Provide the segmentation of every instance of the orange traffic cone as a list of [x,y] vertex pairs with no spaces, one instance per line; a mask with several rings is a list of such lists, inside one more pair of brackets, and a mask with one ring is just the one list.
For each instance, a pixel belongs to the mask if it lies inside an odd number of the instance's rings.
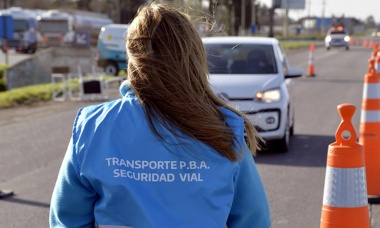
[[363,42],[363,47],[367,47],[368,45],[368,40],[366,38]]
[[373,39],[371,39],[369,43],[369,47],[374,48],[375,45]]
[[379,76],[380,78],[380,51],[379,47],[380,47],[378,43],[376,46],[376,51],[374,52],[375,56],[374,54],[375,64],[375,68],[376,72]]
[[354,38],[351,38],[349,42],[350,44],[354,45],[355,43],[355,42]]
[[368,72],[365,76],[363,94],[362,106],[360,124],[360,133],[359,142],[363,145],[366,162],[366,171],[368,194],[379,196],[380,194],[380,175],[379,177],[380,169],[379,163],[380,157],[380,102],[379,79],[379,74],[377,74],[374,67],[375,61],[374,59],[370,59],[370,66]]
[[[342,120],[335,134],[336,141],[328,146],[328,151],[327,164],[323,200],[323,204],[320,223],[320,228],[370,228],[370,223],[367,196],[365,170],[365,165],[363,148],[360,144],[356,143],[356,133],[351,121],[351,119],[356,109],[354,105],[350,104],[342,104],[337,107]],[[349,135],[344,135],[344,133],[349,133]]]
[[315,49],[314,44],[313,42],[310,47],[309,57],[308,68],[308,76],[315,76],[314,69],[314,53]]
[[[370,59],[374,59],[375,61],[378,51],[376,48],[373,48],[373,50],[371,54]],[[376,64],[375,67],[376,69]]]

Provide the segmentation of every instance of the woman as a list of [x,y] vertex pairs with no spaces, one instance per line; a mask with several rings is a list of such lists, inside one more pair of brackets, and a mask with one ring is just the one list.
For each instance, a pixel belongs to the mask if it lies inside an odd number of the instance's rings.
[[[169,6],[154,3],[140,9],[136,17],[128,28],[126,42],[128,61],[128,79],[119,87],[123,98],[110,102],[80,109],[74,122],[72,137],[60,170],[51,201],[50,227],[110,227],[161,228],[230,227],[270,227],[269,207],[265,191],[251,154],[256,152],[258,135],[247,119],[240,113],[227,106],[212,93],[207,80],[208,73],[206,55],[200,36],[187,15]],[[244,138],[246,132],[247,138],[249,149]]]

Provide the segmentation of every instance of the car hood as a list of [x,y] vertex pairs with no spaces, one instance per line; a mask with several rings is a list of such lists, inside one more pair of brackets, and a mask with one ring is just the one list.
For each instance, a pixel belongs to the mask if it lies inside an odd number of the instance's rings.
[[210,75],[209,78],[210,84],[215,94],[224,96],[229,99],[236,99],[253,98],[257,92],[264,91],[275,88],[279,88],[284,79],[279,76],[280,75],[275,74],[267,75],[269,74],[261,75],[234,75],[216,74],[214,75]]

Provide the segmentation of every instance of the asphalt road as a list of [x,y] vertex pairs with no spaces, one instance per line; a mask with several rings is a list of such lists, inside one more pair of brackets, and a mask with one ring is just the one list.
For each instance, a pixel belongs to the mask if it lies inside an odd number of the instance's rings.
[[[296,104],[295,135],[292,139],[289,152],[281,154],[274,151],[260,154],[255,158],[265,186],[267,191],[271,209],[273,228],[311,228],[318,227],[321,213],[327,154],[328,145],[335,141],[335,132],[340,122],[340,117],[337,111],[337,105],[344,103],[353,103],[357,108],[352,121],[358,134],[364,75],[368,69],[368,61],[372,50],[364,47],[353,47],[348,52],[343,49],[334,49],[327,51],[323,48],[316,48],[314,56],[315,77],[303,77],[295,79],[296,91]],[[79,107],[87,105],[95,102],[79,102],[67,101],[63,103],[50,102],[43,104],[0,111],[0,188],[9,188],[15,191],[15,197],[0,200],[0,227],[10,228],[15,227],[48,227],[48,215],[50,198],[60,164],[65,152],[69,139],[74,117]],[[309,50],[287,52],[291,65],[303,68],[307,75]],[[371,204],[369,208],[373,228],[380,227],[380,205]],[[117,97],[117,88],[113,88],[113,98]]]

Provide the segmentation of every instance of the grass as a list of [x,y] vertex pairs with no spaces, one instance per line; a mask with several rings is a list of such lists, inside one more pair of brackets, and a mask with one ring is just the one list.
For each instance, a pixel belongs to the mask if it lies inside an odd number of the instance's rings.
[[288,50],[292,50],[306,47],[310,47],[310,46],[312,42],[313,41],[302,41],[296,42],[290,41],[292,42],[286,42],[288,41],[282,42],[280,40],[281,45],[284,49],[285,51]]

